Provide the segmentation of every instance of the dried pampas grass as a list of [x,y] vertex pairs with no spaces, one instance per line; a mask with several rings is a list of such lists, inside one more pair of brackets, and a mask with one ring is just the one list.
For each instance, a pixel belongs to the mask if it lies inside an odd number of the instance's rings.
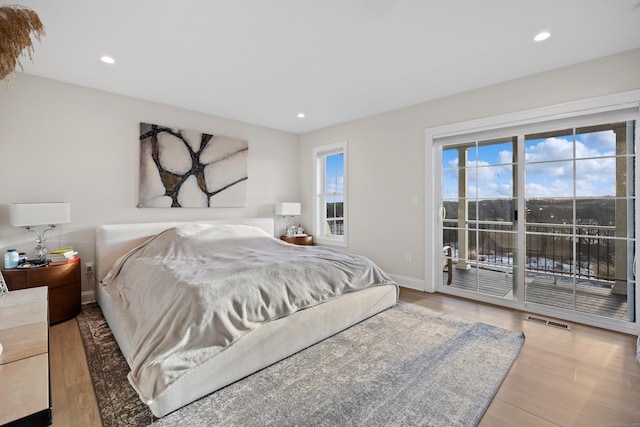
[[22,68],[19,58],[25,47],[30,59],[33,50],[31,32],[39,42],[41,36],[45,35],[44,27],[37,14],[29,8],[17,5],[11,6],[0,6],[0,81],[13,72],[18,65]]

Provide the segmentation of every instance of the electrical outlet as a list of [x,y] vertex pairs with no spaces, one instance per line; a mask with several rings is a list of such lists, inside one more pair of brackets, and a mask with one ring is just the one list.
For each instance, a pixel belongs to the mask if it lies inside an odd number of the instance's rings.
[[94,265],[92,262],[89,262],[85,263],[85,270],[86,274],[93,274],[94,270]]

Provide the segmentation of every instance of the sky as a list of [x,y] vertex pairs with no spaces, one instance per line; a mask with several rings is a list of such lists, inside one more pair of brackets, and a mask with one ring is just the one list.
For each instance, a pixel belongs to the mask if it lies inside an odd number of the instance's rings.
[[[527,140],[525,144],[525,198],[573,197],[575,192],[575,197],[592,197],[615,196],[616,161],[615,157],[615,134],[611,130],[576,135],[575,147],[572,134],[547,138]],[[468,196],[483,199],[512,197],[513,193],[512,164],[513,148],[510,142],[477,147],[473,146],[468,150],[468,163],[469,167],[468,188]],[[445,149],[443,153],[442,165],[443,169],[443,198],[457,198],[458,194],[457,181],[458,149]],[[575,149],[575,180],[573,154]]]
[[[335,192],[340,193],[344,192],[343,184],[344,182],[344,158],[343,154],[335,154],[326,157],[326,185],[327,193],[331,193]],[[335,202],[340,202],[344,200],[341,195],[336,198]]]

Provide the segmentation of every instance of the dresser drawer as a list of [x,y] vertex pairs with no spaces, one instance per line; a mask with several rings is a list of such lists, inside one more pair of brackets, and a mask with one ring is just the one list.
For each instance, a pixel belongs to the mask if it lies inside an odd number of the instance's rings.
[[0,308],[0,340],[5,346],[0,359],[0,426],[51,426],[52,420],[49,362],[49,342],[47,318],[47,287],[41,287],[12,291],[3,296]]

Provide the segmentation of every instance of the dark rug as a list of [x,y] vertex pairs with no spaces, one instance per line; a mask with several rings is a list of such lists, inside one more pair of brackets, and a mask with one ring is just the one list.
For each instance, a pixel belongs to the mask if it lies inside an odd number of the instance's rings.
[[437,312],[401,301],[397,306],[377,315],[263,370],[207,396],[160,419],[154,419],[148,409],[139,399],[127,380],[128,367],[97,304],[84,305],[78,321],[104,426],[264,426],[388,426],[473,426],[479,422],[525,342],[523,334]]

